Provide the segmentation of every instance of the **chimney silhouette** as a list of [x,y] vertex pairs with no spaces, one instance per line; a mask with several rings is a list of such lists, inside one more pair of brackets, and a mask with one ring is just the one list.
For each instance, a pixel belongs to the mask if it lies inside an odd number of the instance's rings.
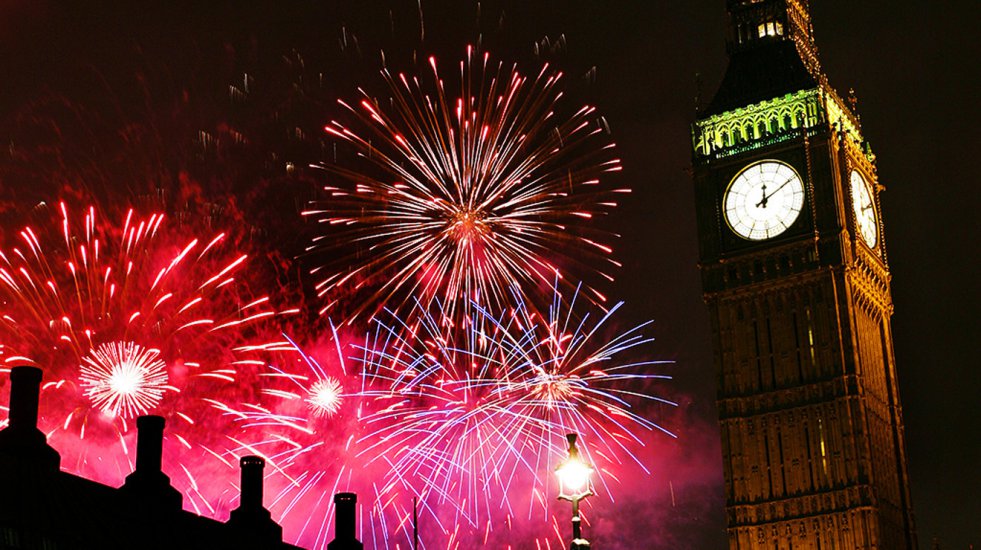
[[163,434],[165,419],[159,416],[141,416],[136,419],[138,432],[136,468],[127,478],[121,490],[140,502],[140,505],[162,510],[180,511],[182,505],[182,494],[171,486],[169,477],[161,470]]
[[251,455],[240,458],[241,478],[240,506],[231,512],[227,524],[238,531],[238,539],[241,543],[241,547],[254,548],[263,548],[282,542],[282,527],[272,520],[270,512],[263,505],[263,471],[265,462],[263,458]]
[[363,544],[355,537],[355,526],[356,522],[355,509],[357,498],[356,493],[338,493],[334,495],[335,511],[335,539],[328,544],[328,550],[363,550]]
[[29,366],[16,366],[11,369],[10,374],[11,385],[9,407],[9,426],[0,432],[0,452],[15,460],[21,465],[46,470],[58,471],[60,466],[60,455],[47,443],[45,435],[37,427],[40,385],[42,377],[41,369]]

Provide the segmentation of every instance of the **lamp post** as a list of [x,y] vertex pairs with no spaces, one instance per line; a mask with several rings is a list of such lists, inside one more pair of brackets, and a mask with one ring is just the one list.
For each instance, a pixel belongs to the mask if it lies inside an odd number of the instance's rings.
[[566,500],[572,502],[572,520],[573,538],[570,548],[574,550],[586,550],[590,549],[590,543],[581,536],[581,520],[579,510],[579,501],[593,494],[590,487],[590,476],[593,471],[592,466],[580,459],[576,444],[577,434],[567,434],[567,439],[569,443],[569,457],[555,469],[559,480],[559,500]]

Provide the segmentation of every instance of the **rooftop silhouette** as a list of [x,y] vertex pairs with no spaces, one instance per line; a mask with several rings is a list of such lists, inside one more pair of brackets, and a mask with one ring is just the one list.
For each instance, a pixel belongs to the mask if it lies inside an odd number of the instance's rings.
[[[156,415],[137,418],[137,447],[136,468],[117,489],[60,471],[60,455],[47,443],[45,435],[37,427],[41,369],[18,365],[11,370],[9,426],[0,431],[0,487],[4,487],[0,502],[0,548],[59,550],[87,548],[112,549],[299,549],[282,541],[282,529],[263,505],[263,472],[265,460],[257,456],[241,457],[241,503],[225,523],[182,510],[182,494],[170,484],[170,478],[161,470],[165,419]],[[331,550],[359,550],[364,547],[355,538],[355,494],[341,493],[334,496],[337,507],[336,539],[328,545]]]

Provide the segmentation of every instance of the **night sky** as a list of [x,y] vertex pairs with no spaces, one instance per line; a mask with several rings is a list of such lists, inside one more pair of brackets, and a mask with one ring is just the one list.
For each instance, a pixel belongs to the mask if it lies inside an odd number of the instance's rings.
[[[680,440],[656,442],[652,486],[663,506],[672,506],[664,491],[673,490],[675,512],[655,511],[645,528],[674,548],[720,548],[724,543],[719,445],[714,420],[714,385],[706,309],[701,300],[690,167],[690,132],[698,95],[707,103],[725,71],[724,0],[481,2],[479,14],[473,2],[422,0],[423,32],[415,0],[356,2],[208,2],[208,9],[189,2],[89,6],[41,1],[0,3],[0,140],[18,146],[19,116],[33,99],[54,90],[80,104],[104,105],[107,100],[98,90],[115,90],[124,111],[136,96],[125,89],[136,68],[163,69],[167,76],[148,80],[158,97],[172,92],[163,83],[195,80],[199,89],[222,84],[200,76],[230,46],[258,52],[256,65],[294,49],[335,69],[331,91],[350,97],[362,81],[378,72],[378,49],[385,49],[394,64],[412,50],[456,60],[478,35],[495,57],[535,66],[534,43],[562,44],[553,58],[608,119],[625,168],[619,180],[635,190],[634,198],[617,211],[610,226],[621,235],[614,255],[625,264],[609,294],[626,302],[628,320],[653,319],[659,357],[674,360],[675,382],[667,390],[682,406],[664,419]],[[981,545],[981,374],[976,353],[978,297],[977,153],[981,148],[977,100],[981,95],[977,66],[981,56],[976,1],[912,2],[813,0],[812,16],[823,69],[839,92],[856,91],[864,133],[877,155],[888,256],[893,282],[895,348],[902,394],[914,508],[921,547],[928,548],[936,536],[946,549]],[[11,172],[0,174],[0,197],[13,202],[26,193]],[[339,56],[342,28],[358,39]]]

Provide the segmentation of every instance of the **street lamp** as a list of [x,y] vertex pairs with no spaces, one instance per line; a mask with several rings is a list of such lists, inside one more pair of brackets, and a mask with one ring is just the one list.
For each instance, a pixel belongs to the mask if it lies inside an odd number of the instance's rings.
[[567,439],[569,443],[569,457],[555,469],[559,482],[559,492],[558,499],[571,501],[573,509],[572,520],[573,538],[570,548],[574,550],[586,550],[590,548],[590,543],[581,536],[581,520],[579,510],[579,501],[593,494],[590,487],[589,478],[593,471],[592,466],[580,459],[576,444],[577,434],[567,434]]

